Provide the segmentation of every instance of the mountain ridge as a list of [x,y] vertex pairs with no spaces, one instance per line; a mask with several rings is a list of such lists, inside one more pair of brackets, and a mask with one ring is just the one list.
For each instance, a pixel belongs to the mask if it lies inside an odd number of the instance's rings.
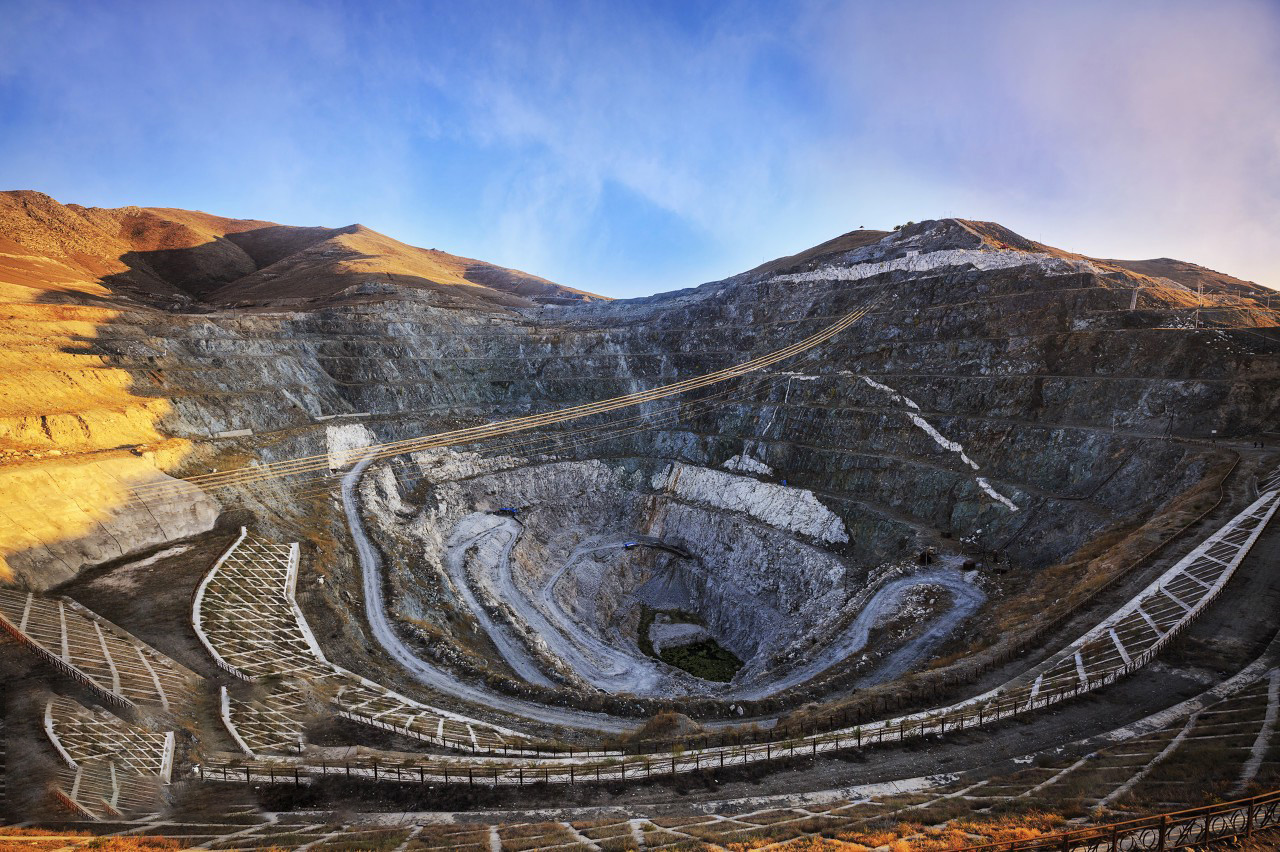
[[[369,301],[415,291],[429,294],[440,306],[491,311],[609,301],[606,297],[562,285],[533,274],[442,251],[409,245],[358,223],[340,227],[286,225],[259,219],[239,219],[172,207],[99,208],[61,202],[35,190],[0,191],[0,291],[22,288],[38,291],[37,300],[57,301],[82,296],[109,301],[121,300],[174,310],[315,308],[337,301]],[[1133,260],[1094,258],[1032,241],[995,222],[948,218],[911,223],[888,232],[861,228],[710,284],[717,285],[809,271],[855,258],[952,249],[1025,252],[1090,263],[1132,285],[1193,292],[1200,286],[1207,295],[1265,302],[1275,291],[1190,262],[1168,258]],[[642,301],[687,292],[678,290],[638,298]]]
[[235,219],[197,211],[158,207],[97,208],[63,203],[33,190],[0,191],[0,287],[68,293],[178,308],[201,306],[278,306],[315,304],[347,297],[371,280],[437,294],[445,305],[486,309],[529,307],[541,303],[571,303],[605,298],[523,272],[482,261],[409,245],[358,224],[337,228],[283,225],[259,219]]

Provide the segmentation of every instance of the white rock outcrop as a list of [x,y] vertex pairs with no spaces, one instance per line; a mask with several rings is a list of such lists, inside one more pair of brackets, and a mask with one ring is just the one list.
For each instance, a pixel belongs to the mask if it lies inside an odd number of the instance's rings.
[[885,260],[856,263],[840,266],[828,266],[807,272],[780,275],[771,280],[782,282],[809,283],[827,281],[855,281],[895,271],[918,273],[944,268],[970,265],[979,270],[993,270],[1026,266],[1033,266],[1047,274],[1063,274],[1077,272],[1098,272],[1097,268],[1086,261],[1075,261],[1043,253],[1034,253],[1014,250],[946,249]]
[[745,453],[731,457],[720,466],[727,470],[766,475],[773,475],[773,469],[769,466]]
[[674,462],[652,478],[652,488],[683,500],[724,510],[743,513],[776,528],[795,533],[826,543],[843,543],[849,541],[848,533],[841,519],[822,504],[812,492],[805,489],[779,485],[725,472]]
[[[981,468],[967,453],[963,445],[946,437],[916,412],[920,411],[920,406],[909,398],[890,387],[861,375],[861,380],[869,386],[887,394],[896,402],[911,409],[905,413],[915,426],[925,432],[942,449],[958,454],[961,460],[976,473]],[[1009,498],[996,490],[985,477],[977,476],[975,480],[980,489],[989,496],[1013,512],[1019,511],[1019,507]]]
[[343,470],[350,467],[360,460],[363,455],[357,451],[377,443],[377,439],[373,432],[361,423],[330,425],[326,427],[326,447],[328,458],[328,467],[332,470]]
[[655,653],[660,653],[665,649],[687,646],[713,638],[706,628],[696,624],[680,622],[669,622],[663,623],[656,620],[651,626],[649,632],[649,638]]
[[469,451],[459,451],[449,448],[439,448],[412,453],[411,457],[425,479],[434,484],[459,480],[520,466],[526,463],[524,459],[503,455],[488,457]]

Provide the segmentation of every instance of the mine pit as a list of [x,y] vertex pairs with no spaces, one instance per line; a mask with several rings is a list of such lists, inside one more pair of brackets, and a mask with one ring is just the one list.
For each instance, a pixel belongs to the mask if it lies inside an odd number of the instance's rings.
[[[328,298],[302,275],[298,303],[202,304],[197,311],[34,303],[7,320],[31,367],[0,376],[8,411],[4,464],[10,582],[0,595],[12,691],[11,756],[45,750],[27,798],[55,789],[89,819],[151,813],[158,803],[136,793],[172,779],[182,796],[230,785],[251,804],[430,809],[576,801],[585,807],[643,804],[711,779],[739,797],[812,791],[983,770],[993,755],[1034,748],[1076,773],[1069,738],[1104,736],[1210,687],[1210,665],[1174,643],[1182,632],[1212,644],[1226,685],[1254,667],[1253,658],[1274,637],[1276,456],[1257,439],[1277,421],[1275,313],[1240,283],[1225,282],[1214,331],[1189,324],[1192,290],[1023,240],[991,223],[943,220],[846,238],[720,282],[635,300],[570,299],[553,289],[546,304],[470,282],[418,288],[335,269]],[[268,227],[289,263],[311,264],[310,246],[340,240],[348,256],[389,245],[362,229],[293,229]],[[125,256],[123,222],[175,213],[103,211],[105,259]],[[82,214],[24,194],[12,216],[87,224]],[[1276,676],[1252,697],[1259,720],[1275,716]],[[260,264],[227,235],[216,244],[247,270]],[[1160,754],[1184,723],[1156,731]],[[134,742],[137,762],[112,749]]]
[[[598,692],[654,698],[697,696],[730,700],[766,698],[858,660],[877,627],[907,619],[916,629],[909,635],[880,631],[876,657],[896,671],[920,662],[986,601],[974,575],[959,571],[960,559],[940,557],[931,566],[865,564],[840,552],[850,538],[843,522],[810,491],[770,481],[738,459],[731,470],[646,458],[537,462],[511,457],[488,458],[449,451],[414,457],[426,485],[409,495],[388,465],[375,465],[366,476],[361,502],[376,538],[412,556],[393,609],[398,618],[415,618],[440,608],[458,613],[480,628],[512,676],[531,684],[583,693]],[[930,606],[919,605],[924,590],[931,590]]]

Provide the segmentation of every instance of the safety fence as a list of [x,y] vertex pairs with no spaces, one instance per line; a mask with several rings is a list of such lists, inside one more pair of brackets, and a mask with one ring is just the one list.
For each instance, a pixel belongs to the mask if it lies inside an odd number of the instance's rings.
[[243,681],[273,681],[269,693],[252,700],[241,700],[223,690],[220,716],[235,740],[251,757],[263,752],[301,750],[305,727],[316,706],[326,702],[343,718],[435,744],[466,751],[499,750],[525,738],[520,734],[492,724],[418,702],[326,660],[295,599],[299,560],[298,544],[276,544],[253,537],[242,527],[238,536],[202,581],[193,598],[192,623],[198,637],[219,667]]
[[158,732],[135,726],[103,710],[92,710],[67,697],[56,697],[47,702],[44,715],[44,731],[63,763],[59,768],[51,791],[55,799],[71,811],[95,820],[118,818],[129,813],[153,811],[157,804],[161,785],[169,783],[174,763],[175,739],[173,731]]
[[1106,825],[1097,826],[1026,840],[1000,842],[968,847],[973,852],[1123,852],[1130,850],[1170,850],[1196,848],[1213,842],[1250,837],[1259,832],[1280,826],[1280,791],[1271,791],[1250,798]]
[[[216,757],[200,770],[208,778],[236,781],[286,781],[337,775],[378,781],[502,785],[623,782],[880,746],[989,726],[1075,698],[1109,685],[1145,666],[1220,595],[1231,575],[1280,506],[1280,491],[1269,491],[1213,534],[1122,608],[1049,661],[1004,689],[943,708],[825,732],[815,732],[791,738],[674,750],[669,754],[516,753],[514,749],[499,757],[497,751],[469,756],[358,757],[330,763],[304,755],[279,761],[249,761]],[[1143,602],[1168,597],[1171,587],[1185,598],[1171,622],[1162,615],[1139,645],[1127,651],[1111,625],[1141,618]],[[1115,656],[1090,655],[1086,665],[1084,652],[1096,643],[1113,648]],[[1097,663],[1122,658],[1121,664],[1101,666]],[[1197,598],[1190,598],[1189,587],[1198,585]],[[1214,576],[1206,573],[1214,565]]]

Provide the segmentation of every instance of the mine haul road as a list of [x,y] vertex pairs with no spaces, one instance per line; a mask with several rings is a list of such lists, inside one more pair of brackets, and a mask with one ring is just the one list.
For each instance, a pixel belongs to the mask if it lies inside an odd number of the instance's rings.
[[[554,652],[573,662],[577,671],[594,671],[618,691],[639,691],[651,686],[655,678],[668,679],[659,671],[637,671],[634,658],[615,659],[620,652],[575,628],[553,597],[556,584],[588,553],[624,547],[628,539],[663,547],[657,540],[633,535],[613,541],[603,540],[580,544],[539,593],[547,613],[517,593],[511,574],[510,554],[522,529],[517,520],[505,518],[449,543],[445,561],[450,578],[512,669],[533,683],[552,684],[517,638],[497,623],[479,603],[466,579],[465,552],[488,535],[507,533],[498,556],[498,582],[507,602],[538,630]],[[528,701],[461,680],[452,673],[419,657],[396,632],[385,603],[382,558],[369,536],[359,512],[358,482],[376,458],[370,453],[341,478],[342,503],[360,563],[367,621],[378,644],[422,685],[457,698],[547,724],[620,734],[640,728],[643,721]],[[799,684],[866,646],[871,629],[893,609],[909,589],[932,584],[948,591],[952,605],[922,634],[894,653],[865,678],[872,683],[895,677],[925,657],[933,647],[980,607],[986,597],[954,567],[946,567],[893,579],[880,588],[844,632],[825,652],[778,681],[730,688],[721,695],[726,699],[756,699]],[[705,722],[704,727],[715,728],[752,722],[768,727],[776,723],[778,716]]]
[[384,650],[420,683],[438,692],[489,708],[497,708],[547,724],[579,729],[621,733],[637,729],[643,721],[620,719],[607,715],[531,702],[462,681],[452,674],[418,657],[397,634],[389,618],[383,592],[381,557],[367,534],[358,510],[357,485],[361,476],[375,459],[366,455],[341,480],[342,502],[361,568],[366,617],[375,638]]

